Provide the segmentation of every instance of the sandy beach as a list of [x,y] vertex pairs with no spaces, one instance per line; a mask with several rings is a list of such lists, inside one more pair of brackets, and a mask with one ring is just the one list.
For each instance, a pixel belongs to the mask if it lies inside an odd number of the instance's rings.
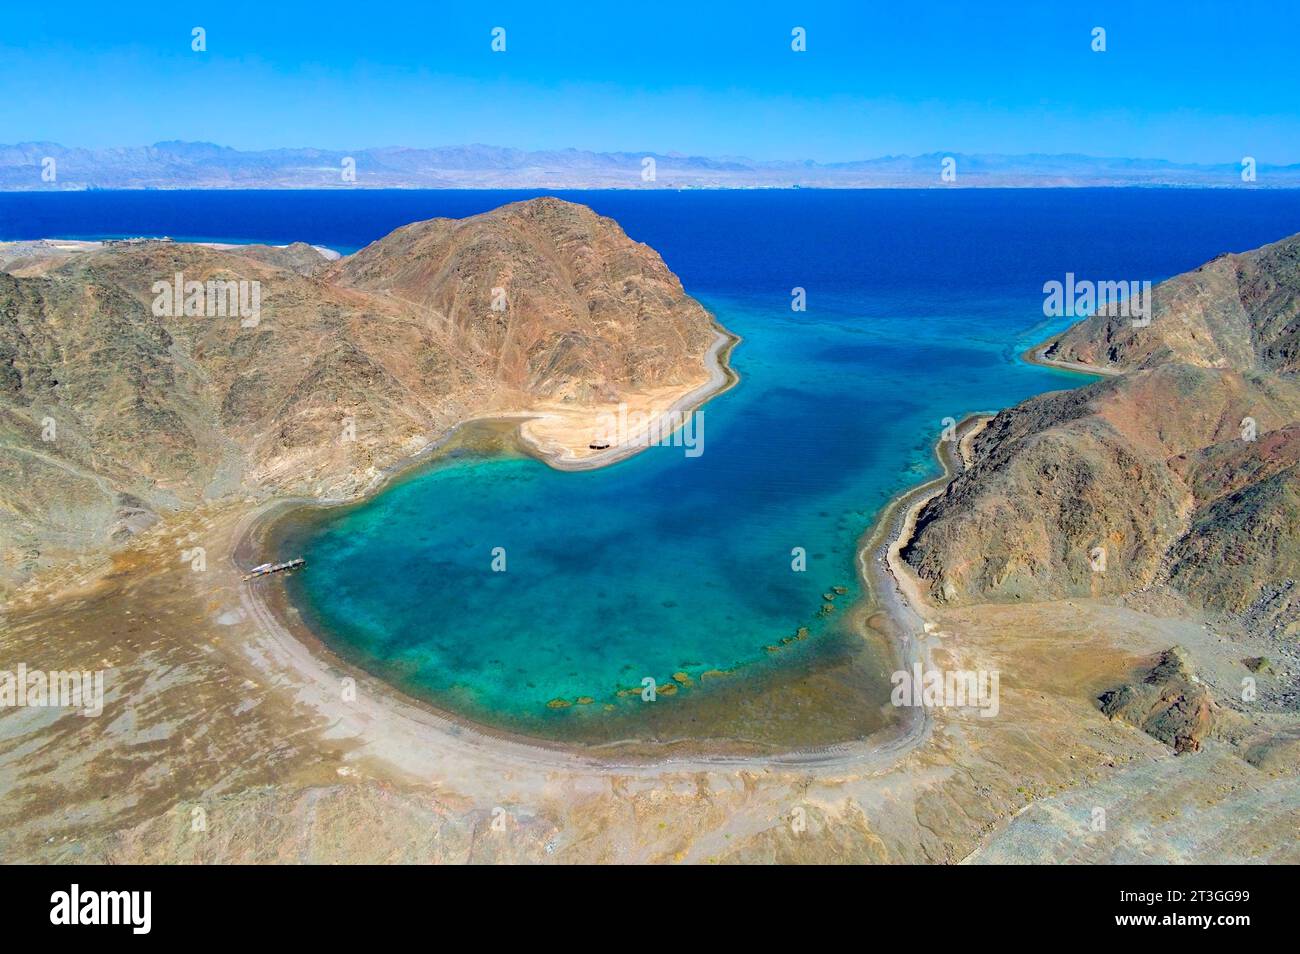
[[[1196,627],[1086,602],[943,611],[925,603],[899,553],[924,502],[956,471],[981,418],[964,420],[956,440],[935,447],[946,474],[899,497],[862,539],[861,570],[872,597],[854,611],[898,645],[901,663],[1004,670],[1000,718],[960,710],[904,709],[894,726],[857,744],[759,757],[716,752],[655,757],[616,751],[575,751],[484,730],[413,701],[327,652],[263,584],[242,584],[240,574],[278,511],[238,502],[182,515],[148,532],[101,575],[83,568],[31,593],[15,611],[8,646],[15,655],[79,664],[92,657],[111,665],[105,719],[89,721],[70,714],[42,727],[21,712],[0,715],[0,851],[15,859],[126,861],[352,860],[357,861],[677,861],[766,860],[959,861],[981,847],[992,858],[1003,832],[1015,845],[1021,823],[1044,824],[1032,806],[1087,785],[1146,786],[1153,773],[1194,773],[1190,783],[1149,804],[1134,804],[1130,821],[1150,838],[1066,840],[1059,849],[1098,861],[1122,852],[1168,852],[1181,825],[1195,825],[1197,814],[1169,815],[1170,798],[1187,805],[1240,775],[1238,758],[1223,754],[1188,762],[1136,730],[1105,720],[1091,700],[1158,647],[1193,638]],[[209,570],[197,575],[175,561],[174,541],[196,531],[211,543]],[[1254,838],[1240,850],[1275,852],[1286,813],[1261,816]],[[1269,790],[1262,778],[1223,799],[1249,799]],[[196,807],[206,811],[208,832],[193,834],[187,820]],[[64,636],[51,657],[45,637],[53,626]],[[491,826],[495,811],[511,820],[500,838]],[[25,755],[33,733],[48,740],[37,755]]]
[[622,445],[615,444],[605,449],[594,449],[589,445],[597,428],[592,422],[604,416],[618,416],[620,405],[599,405],[575,410],[556,402],[541,406],[525,415],[520,415],[519,437],[534,455],[556,469],[573,471],[594,469],[610,465],[635,455],[657,436],[663,442],[676,430],[668,422],[682,421],[702,407],[707,401],[733,387],[740,380],[728,363],[728,357],[741,338],[718,327],[705,359],[707,378],[685,394],[675,394],[669,389],[640,396],[635,407],[628,407],[627,412],[645,420],[644,425],[631,431]]
[[[658,757],[633,743],[576,749],[485,727],[402,694],[394,688],[344,662],[324,647],[297,615],[273,579],[240,582],[240,602],[262,630],[262,652],[293,670],[294,677],[314,706],[333,723],[354,725],[366,744],[382,750],[404,771],[420,773],[431,753],[445,759],[489,752],[504,765],[612,771],[652,776],[666,766],[679,771],[700,771],[725,767],[758,771],[771,766],[798,766],[801,770],[823,774],[851,768],[859,772],[883,771],[924,740],[931,723],[926,709],[902,709],[892,725],[864,740],[758,757],[727,753]],[[931,616],[911,573],[898,555],[909,540],[920,508],[944,488],[961,464],[961,446],[987,422],[987,417],[969,416],[958,425],[955,441],[939,441],[934,451],[944,473],[894,499],[860,543],[859,570],[870,597],[852,609],[855,626],[870,626],[891,641],[898,654],[897,668],[933,664],[928,653],[938,644],[927,637]],[[277,501],[243,517],[236,529],[233,561],[240,574],[258,562],[277,519],[303,502]],[[362,706],[338,699],[338,681],[346,676],[361,681],[367,686]],[[366,731],[380,724],[383,732]]]
[[1070,371],[1092,376],[1116,376],[1123,373],[1117,369],[1090,365],[1077,362],[1059,361],[1045,357],[1046,346],[1051,344],[1050,340],[1030,348],[1021,354],[1021,359],[1030,364]]

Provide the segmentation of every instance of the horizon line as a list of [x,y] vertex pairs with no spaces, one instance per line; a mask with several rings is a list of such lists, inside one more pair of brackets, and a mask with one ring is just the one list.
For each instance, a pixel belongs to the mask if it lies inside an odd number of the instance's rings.
[[[424,146],[395,143],[350,147],[337,147],[310,145],[273,146],[249,148],[225,145],[211,140],[161,139],[147,143],[124,143],[102,146],[68,145],[62,141],[43,139],[22,139],[0,144],[0,150],[39,146],[56,147],[67,151],[104,152],[168,147],[205,147],[246,155],[277,152],[314,152],[340,155],[389,151],[432,152],[457,149],[480,149],[531,154],[577,153],[598,156],[629,156],[724,162],[744,161],[757,167],[791,165],[826,168],[870,162],[924,159],[934,157],[1020,159],[1044,159],[1163,164],[1191,168],[1213,168],[1240,164],[1245,157],[1201,161],[1155,156],[1058,152],[971,151],[935,149],[922,152],[885,152],[846,159],[821,160],[804,157],[759,159],[740,153],[710,153],[652,149],[596,148],[573,146],[540,148],[473,141]],[[1257,166],[1277,169],[1300,168],[1300,162],[1259,162]]]

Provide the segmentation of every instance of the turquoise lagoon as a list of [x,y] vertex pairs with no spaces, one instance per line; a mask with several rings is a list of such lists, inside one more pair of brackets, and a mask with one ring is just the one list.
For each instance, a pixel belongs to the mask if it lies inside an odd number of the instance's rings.
[[[524,456],[463,450],[410,471],[364,504],[298,515],[285,523],[280,548],[307,558],[309,568],[286,582],[291,600],[325,642],[349,660],[435,705],[496,727],[547,737],[638,738],[708,734],[701,719],[720,719],[711,697],[732,715],[728,733],[745,734],[743,686],[816,685],[824,712],[876,708],[886,699],[888,659],[845,622],[847,605],[861,597],[854,564],[859,539],[892,496],[937,472],[932,448],[946,418],[1004,407],[1040,392],[1084,383],[1078,376],[1023,364],[1018,354],[1056,329],[1042,318],[1042,284],[1067,273],[1100,280],[1160,280],[1226,251],[1252,247],[1300,230],[1300,196],[1293,192],[1142,190],[793,192],[563,193],[617,219],[632,237],[652,245],[724,326],[744,338],[730,358],[741,383],[704,406],[704,453],[688,458],[680,447],[653,448],[617,465],[591,472],[559,472]],[[193,222],[238,222],[241,240],[308,241],[350,251],[415,218],[478,212],[535,193],[131,193],[0,197],[0,236],[165,234],[200,238]],[[623,691],[687,672],[692,686],[649,707]],[[830,618],[818,618],[824,592],[846,586]],[[806,288],[808,311],[791,311],[791,291]],[[792,572],[791,550],[806,550],[807,572]],[[769,653],[804,625],[810,638]],[[582,697],[595,701],[558,710],[547,703]],[[708,670],[730,670],[731,677],[699,685]],[[506,572],[491,569],[497,547],[505,548]],[[869,731],[879,718],[850,723],[847,732]],[[781,719],[779,704],[754,718]],[[803,726],[824,721],[813,706]],[[817,683],[819,667],[838,675]]]

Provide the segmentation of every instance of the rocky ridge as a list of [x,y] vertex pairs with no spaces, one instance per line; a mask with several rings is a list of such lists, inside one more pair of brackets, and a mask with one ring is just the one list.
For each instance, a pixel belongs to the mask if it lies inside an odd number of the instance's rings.
[[1046,360],[1093,365],[1123,372],[1078,389],[1041,395],[997,415],[971,445],[972,463],[920,514],[917,532],[903,553],[936,600],[949,605],[1087,596],[1120,598],[1162,587],[1194,609],[1231,616],[1253,630],[1295,639],[1300,606],[1300,384],[1296,372],[1300,309],[1300,235],[1251,252],[1224,257],[1156,286],[1151,324],[1136,328],[1130,320],[1095,314],[1035,350]]
[[[229,496],[304,495],[337,498],[360,494],[391,466],[408,459],[470,418],[527,412],[542,405],[564,407],[581,426],[584,410],[652,395],[685,395],[710,380],[705,360],[720,330],[651,248],[630,239],[615,222],[583,206],[543,197],[461,220],[437,219],[405,226],[351,256],[332,262],[309,245],[226,247],[151,241],[123,243],[11,243],[0,246],[0,584],[20,582],[40,568],[121,542],[163,514]],[[230,307],[223,316],[209,314],[214,289]],[[191,309],[190,282],[203,283]]]

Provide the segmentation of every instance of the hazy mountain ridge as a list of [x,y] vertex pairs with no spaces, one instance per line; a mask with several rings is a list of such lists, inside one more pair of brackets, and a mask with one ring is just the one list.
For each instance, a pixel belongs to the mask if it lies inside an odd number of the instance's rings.
[[[806,160],[761,161],[740,157],[712,157],[644,152],[599,152],[575,149],[533,151],[477,144],[431,148],[382,147],[347,151],[306,148],[241,151],[212,144],[169,141],[146,146],[86,150],[43,141],[0,146],[0,190],[20,191],[106,189],[541,188],[771,188],[1174,186],[1221,187],[1300,187],[1300,165],[1258,164],[1254,182],[1243,183],[1241,163],[1199,164],[1157,160],[1066,155],[1013,155],[941,153],[822,163]],[[945,158],[955,160],[953,182],[941,180]],[[646,178],[645,159],[653,159],[653,178]],[[46,160],[53,160],[53,181],[49,180]],[[356,177],[344,177],[351,159]]]
[[1049,358],[1096,364],[1125,372],[1077,390],[1041,395],[999,414],[972,444],[973,462],[919,517],[917,533],[904,554],[937,600],[952,603],[1127,595],[1153,587],[1171,587],[1193,607],[1240,615],[1248,626],[1295,635],[1300,623],[1300,379],[1295,372],[1297,328],[1300,324],[1300,235],[1241,255],[1225,256],[1157,286],[1151,324],[1135,328],[1130,320],[1094,315],[1054,338],[1043,350]]

